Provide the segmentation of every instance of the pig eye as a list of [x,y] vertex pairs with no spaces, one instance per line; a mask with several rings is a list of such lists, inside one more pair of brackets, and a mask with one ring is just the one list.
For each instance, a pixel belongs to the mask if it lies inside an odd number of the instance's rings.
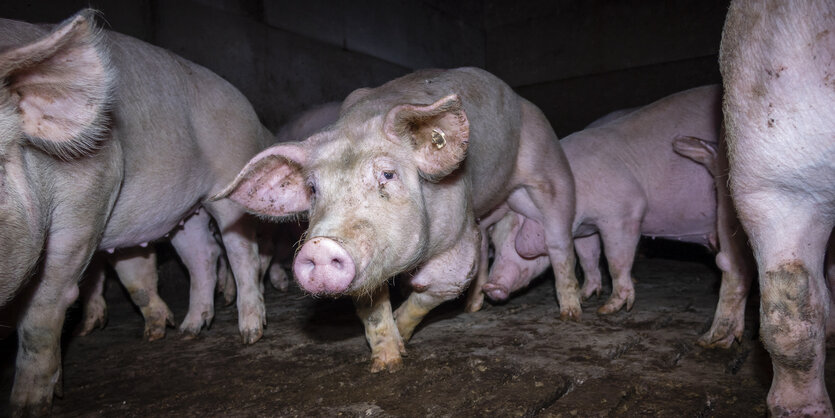
[[381,171],[378,178],[378,182],[381,184],[387,183],[389,181],[393,180],[396,176],[396,172],[393,170],[384,170],[382,171]]
[[316,188],[314,184],[310,183],[308,183],[308,186],[309,192],[311,196],[315,196],[316,194]]

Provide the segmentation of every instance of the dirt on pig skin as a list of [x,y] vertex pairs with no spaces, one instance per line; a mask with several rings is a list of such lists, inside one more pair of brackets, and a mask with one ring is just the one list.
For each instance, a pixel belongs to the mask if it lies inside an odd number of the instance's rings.
[[[305,416],[452,416],[586,417],[591,416],[766,416],[765,398],[772,378],[770,361],[755,332],[758,297],[749,298],[745,339],[728,350],[699,348],[695,343],[700,334],[709,328],[718,295],[719,274],[700,247],[685,246],[700,256],[675,259],[639,256],[634,266],[637,299],[633,310],[603,317],[595,313],[609,291],[584,303],[582,322],[560,321],[550,272],[505,304],[490,306],[475,314],[465,314],[463,297],[432,312],[409,342],[403,368],[394,373],[371,374],[363,329],[350,300],[312,299],[294,286],[285,294],[266,286],[268,323],[263,340],[251,346],[240,345],[234,306],[219,308],[212,327],[195,340],[183,340],[172,328],[162,341],[142,342],[143,321],[116,281],[108,281],[107,296],[109,319],[106,327],[86,337],[72,337],[71,327],[79,321],[80,309],[71,309],[64,335],[64,398],[54,400],[53,416]],[[161,294],[179,319],[186,313],[188,285],[181,265],[169,257],[160,259]],[[0,341],[2,372],[0,412],[8,413],[8,399],[14,368],[15,337]],[[833,361],[827,363],[827,375],[832,377]]]

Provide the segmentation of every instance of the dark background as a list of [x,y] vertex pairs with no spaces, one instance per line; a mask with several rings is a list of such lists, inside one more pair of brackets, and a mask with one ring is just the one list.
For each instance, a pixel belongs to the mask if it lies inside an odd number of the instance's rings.
[[87,5],[100,10],[105,27],[171,50],[210,69],[230,81],[248,97],[267,126],[273,131],[295,113],[317,104],[341,99],[357,87],[375,86],[416,69],[478,66],[495,74],[543,109],[561,138],[609,111],[646,104],[669,94],[695,86],[719,82],[717,54],[728,1],[722,0],[567,0],[551,1],[529,0],[362,0],[340,1],[314,0],[61,0],[29,1],[5,0],[0,3],[0,17],[36,22],[57,23]]

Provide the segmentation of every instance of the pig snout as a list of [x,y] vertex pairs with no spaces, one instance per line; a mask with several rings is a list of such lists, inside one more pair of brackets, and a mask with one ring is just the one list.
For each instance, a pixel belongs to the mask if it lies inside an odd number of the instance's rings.
[[338,294],[347,291],[356,274],[355,264],[352,258],[342,245],[332,239],[321,237],[314,237],[304,244],[297,254],[293,264],[293,270],[297,281],[304,290],[313,294]]

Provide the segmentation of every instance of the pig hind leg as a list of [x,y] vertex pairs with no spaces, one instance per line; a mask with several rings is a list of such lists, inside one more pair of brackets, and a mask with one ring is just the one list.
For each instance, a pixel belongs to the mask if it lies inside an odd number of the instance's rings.
[[153,247],[135,247],[118,251],[110,257],[110,261],[120,280],[127,290],[133,302],[140,309],[145,321],[143,337],[149,341],[159,340],[165,336],[166,325],[174,326],[174,315],[159,295],[157,289],[158,280],[156,254]]
[[263,328],[266,324],[266,319],[260,271],[260,258],[255,230],[255,220],[240,209],[230,200],[223,200],[209,203],[204,206],[217,222],[232,270],[237,288],[237,303],[239,330],[244,344],[253,344],[263,336]]
[[[522,109],[522,126],[520,144],[520,154],[517,158],[530,163],[516,169],[527,171],[520,176],[521,180],[518,188],[511,193],[508,202],[513,210],[534,221],[541,223],[544,228],[545,253],[549,256],[554,274],[561,319],[579,320],[581,313],[579,286],[575,274],[575,259],[572,228],[575,214],[575,196],[574,183],[567,159],[559,146],[556,136],[544,116],[535,106],[523,101]],[[525,254],[519,253],[526,257],[532,257],[538,254]],[[516,242],[519,250],[520,240]]]
[[81,336],[85,336],[92,332],[95,328],[102,328],[106,325],[107,319],[107,306],[104,298],[105,272],[105,267],[100,257],[95,257],[89,266],[85,274],[87,276],[80,284],[80,296],[83,312],[83,318],[81,322],[75,330],[75,335]]
[[218,269],[218,260],[221,256],[221,250],[210,229],[211,218],[205,210],[200,210],[198,213],[188,218],[183,225],[182,230],[177,231],[170,241],[188,270],[190,277],[189,306],[188,311],[179,329],[186,338],[192,338],[198,335],[202,328],[210,326],[214,315],[214,292],[217,281]]
[[89,224],[91,229],[103,227],[92,222],[76,222],[85,227],[65,226],[48,238],[40,276],[30,295],[22,295],[30,298],[18,325],[18,345],[14,383],[10,399],[12,416],[42,416],[48,414],[51,406],[53,395],[62,396],[62,374],[60,344],[61,333],[67,309],[77,298],[80,293],[77,284],[96,246],[95,231],[85,229]]
[[385,370],[392,372],[402,368],[402,356],[405,352],[404,344],[394,320],[390,301],[388,285],[384,284],[368,297],[356,297],[354,301],[357,314],[363,323],[367,341],[372,351],[372,365],[370,371],[375,373]]
[[584,273],[584,280],[581,292],[583,300],[588,299],[593,294],[599,297],[602,287],[602,275],[600,267],[600,259],[601,251],[599,234],[596,234],[579,238],[575,238],[574,242],[577,255]]
[[760,335],[764,345],[771,355],[774,375],[767,401],[773,415],[832,415],[832,407],[824,384],[825,328],[830,302],[823,274],[825,248],[832,226],[832,219],[822,219],[821,211],[796,196],[787,196],[781,191],[754,194],[736,194],[736,200],[744,224],[754,245],[755,254],[758,261],[761,298],[760,311]]

